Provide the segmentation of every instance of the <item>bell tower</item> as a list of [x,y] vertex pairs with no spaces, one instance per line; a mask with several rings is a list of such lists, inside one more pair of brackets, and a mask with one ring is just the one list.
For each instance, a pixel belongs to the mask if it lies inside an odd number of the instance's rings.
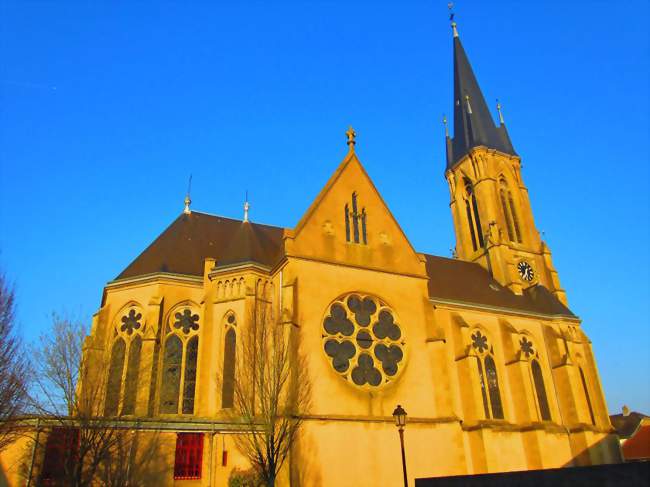
[[506,128],[499,103],[497,107],[499,122],[498,127],[488,108],[461,42],[452,16],[454,71],[454,99],[453,138],[449,134],[444,118],[447,162],[445,174],[449,186],[451,198],[450,204],[456,233],[456,254],[459,259],[478,263],[487,269],[498,282],[518,294],[535,285],[544,286],[566,305],[566,296],[552,262],[550,250],[542,240],[535,225],[527,189],[521,176],[521,159],[515,151]]

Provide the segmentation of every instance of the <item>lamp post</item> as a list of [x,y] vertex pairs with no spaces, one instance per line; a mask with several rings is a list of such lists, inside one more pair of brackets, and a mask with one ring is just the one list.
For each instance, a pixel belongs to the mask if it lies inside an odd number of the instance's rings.
[[404,443],[404,428],[406,424],[406,418],[407,414],[405,410],[399,404],[393,412],[393,416],[395,420],[396,425],[398,429],[399,433],[401,448],[402,463],[403,469],[403,475],[404,487],[408,487],[407,473],[406,466]]

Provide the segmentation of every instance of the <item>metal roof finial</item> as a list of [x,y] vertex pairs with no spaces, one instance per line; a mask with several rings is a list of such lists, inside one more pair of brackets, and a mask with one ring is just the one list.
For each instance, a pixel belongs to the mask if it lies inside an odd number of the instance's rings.
[[448,123],[447,118],[445,114],[443,114],[442,122],[444,126],[445,133],[445,137],[449,137]]
[[250,205],[248,201],[248,191],[246,191],[245,201],[244,206],[244,215],[243,222],[249,222],[249,216],[248,216]]
[[183,209],[184,214],[190,214],[191,212],[190,208],[191,202],[190,194],[191,192],[191,187],[192,175],[189,176],[188,188],[184,201],[184,211]]
[[458,37],[457,25],[454,19],[455,14],[453,10],[454,5],[451,1],[449,4],[448,2],[448,7],[450,14],[449,18],[451,25],[454,39]]
[[467,108],[467,113],[471,115],[472,114],[472,110],[470,102],[470,98],[469,95],[467,95],[465,96]]
[[505,125],[504,119],[501,110],[501,105],[498,99],[496,101],[496,106],[499,118],[499,121],[501,125]]

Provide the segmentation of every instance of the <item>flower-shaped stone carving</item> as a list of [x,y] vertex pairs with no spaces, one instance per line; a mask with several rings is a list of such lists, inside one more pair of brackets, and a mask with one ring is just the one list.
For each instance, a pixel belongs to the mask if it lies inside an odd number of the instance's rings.
[[371,356],[363,352],[358,359],[358,364],[352,371],[351,376],[354,383],[361,386],[367,383],[373,386],[377,386],[381,383],[382,377],[379,371],[374,365],[374,361]]
[[354,326],[348,318],[345,310],[341,304],[336,303],[331,306],[330,315],[325,319],[324,326],[326,332],[332,335],[335,335],[339,333],[345,336],[351,336],[354,331]]
[[334,370],[347,380],[358,386],[375,387],[388,383],[396,377],[404,360],[404,342],[401,328],[397,321],[395,313],[377,297],[355,292],[339,298],[331,305],[323,322],[323,343],[325,352]]
[[377,305],[371,298],[367,297],[360,299],[358,295],[353,295],[348,298],[347,303],[348,307],[355,315],[356,322],[361,326],[369,326],[371,317],[377,310]]
[[126,332],[128,335],[132,334],[134,330],[138,330],[141,326],[140,321],[143,315],[132,308],[127,315],[125,315],[121,318],[122,324],[120,328],[121,332]]
[[483,335],[480,331],[476,331],[476,333],[471,336],[472,340],[472,345],[474,349],[476,349],[480,353],[488,349],[487,337]]
[[373,326],[373,331],[377,338],[382,339],[389,338],[392,340],[398,340],[401,336],[400,328],[394,323],[394,318],[390,311],[382,310],[379,314],[379,319]]
[[519,343],[520,343],[522,353],[526,354],[526,358],[528,358],[535,353],[534,350],[532,342],[530,341],[525,337],[523,337]]
[[379,344],[374,348],[375,355],[379,361],[381,361],[384,373],[389,376],[393,376],[397,373],[398,367],[398,363],[403,359],[403,352],[398,346],[394,345],[387,346],[383,344]]
[[198,322],[199,318],[198,314],[192,314],[191,310],[188,308],[184,309],[182,313],[180,312],[175,313],[176,320],[174,323],[174,327],[177,329],[182,329],[183,333],[187,334],[192,330],[198,330],[199,326]]
[[349,341],[345,340],[341,342],[332,339],[327,341],[325,344],[325,351],[332,359],[333,366],[336,371],[341,373],[347,371],[349,367],[349,361],[355,354],[355,346]]

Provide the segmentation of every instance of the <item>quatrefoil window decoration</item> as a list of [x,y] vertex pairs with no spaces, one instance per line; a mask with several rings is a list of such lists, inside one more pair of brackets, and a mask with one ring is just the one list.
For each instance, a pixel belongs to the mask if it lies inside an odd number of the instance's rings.
[[520,342],[521,350],[526,356],[526,358],[528,358],[535,353],[534,351],[532,342],[530,341],[525,337],[523,337]]
[[120,328],[121,332],[125,332],[130,336],[134,330],[138,330],[141,326],[140,321],[143,315],[134,309],[130,309],[128,313],[121,318],[122,324]]
[[477,330],[475,334],[471,335],[472,341],[472,347],[480,353],[488,349],[488,343],[487,337]]
[[174,323],[174,327],[177,329],[182,329],[183,333],[187,334],[192,330],[196,331],[200,328],[198,322],[199,318],[198,314],[192,314],[191,309],[184,309],[182,313],[180,312],[175,313],[176,320]]
[[401,327],[396,319],[395,313],[376,297],[354,293],[340,298],[331,305],[323,322],[324,350],[334,369],[344,378],[359,386],[366,387],[378,387],[391,381],[396,377],[403,363],[405,343]]

